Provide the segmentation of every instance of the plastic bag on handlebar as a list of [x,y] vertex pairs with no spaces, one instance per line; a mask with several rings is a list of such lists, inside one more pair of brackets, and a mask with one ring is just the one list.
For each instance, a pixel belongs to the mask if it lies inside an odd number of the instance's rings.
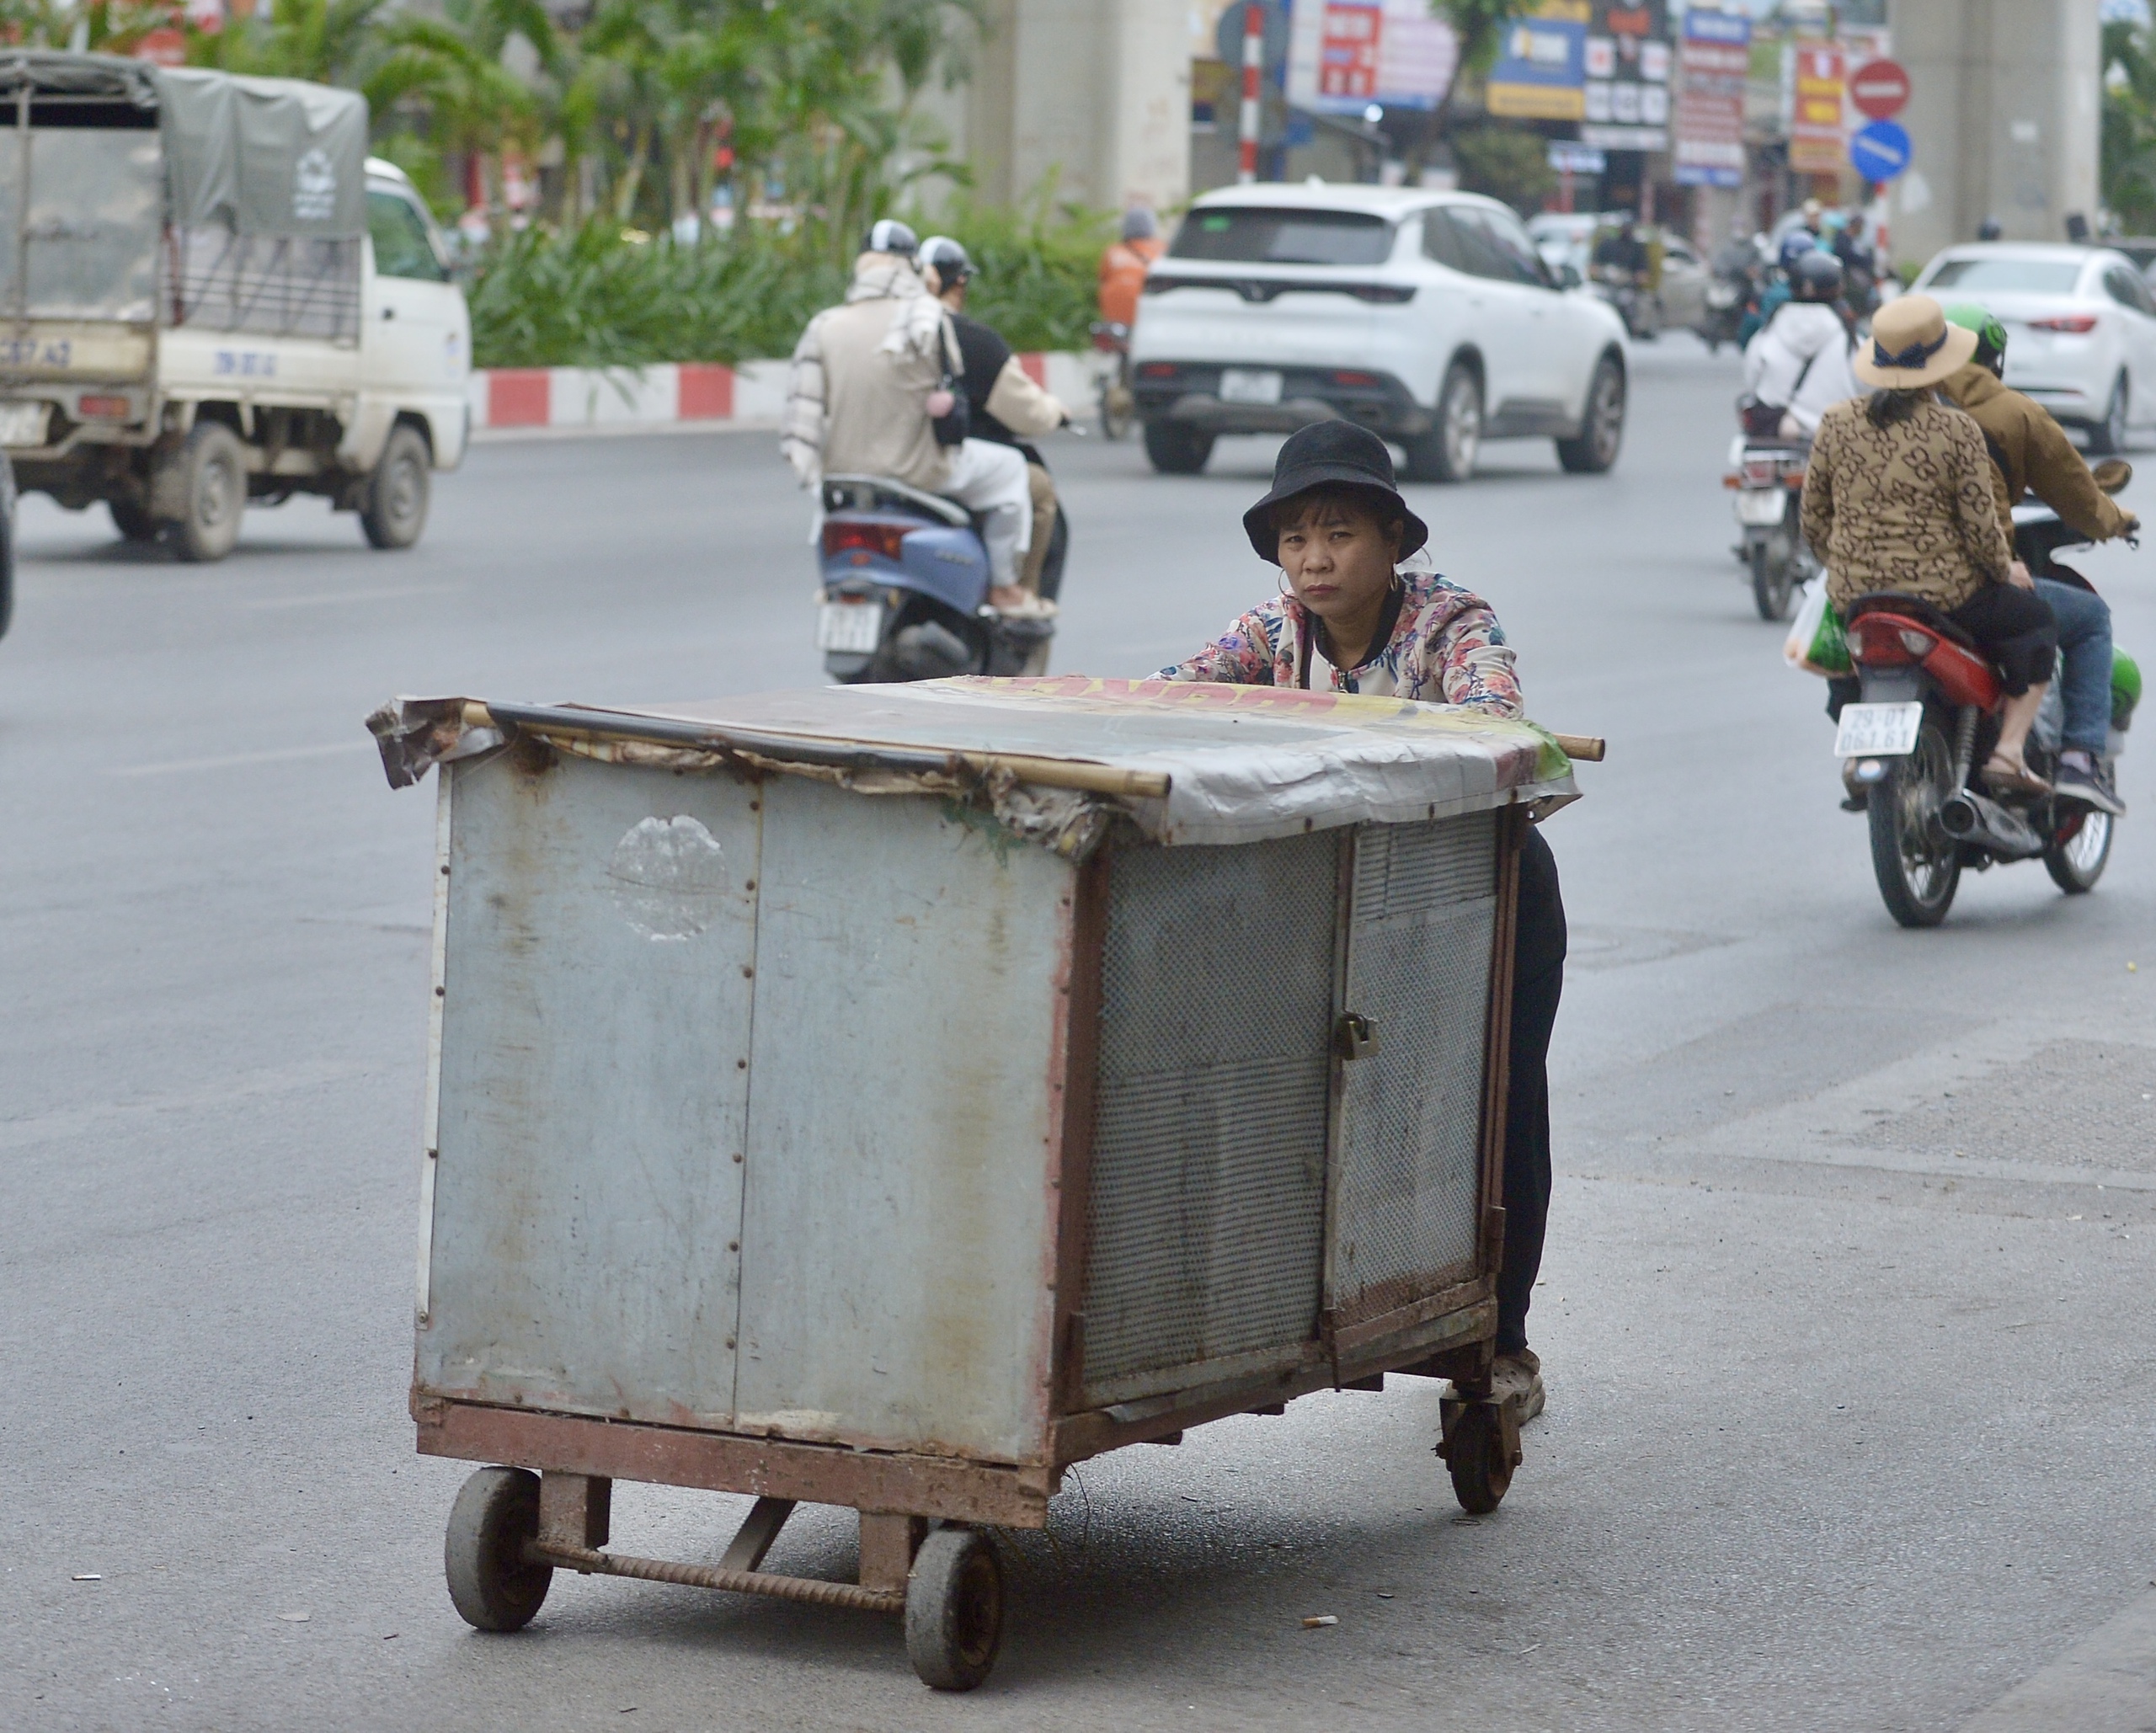
[[1806,583],[1795,621],[1782,648],[1785,660],[1792,668],[1829,678],[1849,675],[1852,664],[1840,616],[1827,598],[1824,576]]

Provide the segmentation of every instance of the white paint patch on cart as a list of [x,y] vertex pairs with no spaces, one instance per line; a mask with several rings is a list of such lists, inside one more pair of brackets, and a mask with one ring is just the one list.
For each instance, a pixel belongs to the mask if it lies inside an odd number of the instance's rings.
[[717,915],[726,886],[723,850],[710,831],[693,816],[677,815],[670,819],[645,817],[628,830],[614,850],[607,871],[613,898],[632,928],[648,939],[660,942],[685,941],[703,932]]

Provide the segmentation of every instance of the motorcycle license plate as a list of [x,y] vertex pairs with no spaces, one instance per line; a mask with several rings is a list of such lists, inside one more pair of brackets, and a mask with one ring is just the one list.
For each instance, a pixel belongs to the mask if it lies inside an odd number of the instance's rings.
[[1777,487],[1772,489],[1741,489],[1736,499],[1737,520],[1743,525],[1769,527],[1780,525],[1784,520],[1786,508],[1785,491]]
[[816,646],[819,652],[866,653],[875,652],[880,638],[883,611],[881,605],[873,601],[845,602],[825,602],[820,605]]
[[1921,701],[1893,703],[1848,704],[1842,711],[1834,747],[1835,755],[1841,758],[1908,755],[1915,749],[1924,710]]
[[1256,404],[1277,404],[1281,401],[1283,381],[1279,371],[1226,368],[1221,376],[1219,397],[1223,403]]

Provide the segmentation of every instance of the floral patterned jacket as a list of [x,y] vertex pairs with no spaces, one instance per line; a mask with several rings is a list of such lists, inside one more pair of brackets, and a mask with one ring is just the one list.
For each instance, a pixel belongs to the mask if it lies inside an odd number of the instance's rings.
[[[1503,718],[1518,718],[1524,712],[1514,658],[1492,611],[1482,599],[1427,568],[1427,556],[1418,553],[1398,570],[1404,590],[1396,622],[1385,643],[1357,668],[1330,670],[1331,690],[1463,707]],[[1237,619],[1221,637],[1188,659],[1161,670],[1155,677],[1165,680],[1298,687],[1310,663],[1310,622],[1306,609],[1289,595],[1269,600]]]

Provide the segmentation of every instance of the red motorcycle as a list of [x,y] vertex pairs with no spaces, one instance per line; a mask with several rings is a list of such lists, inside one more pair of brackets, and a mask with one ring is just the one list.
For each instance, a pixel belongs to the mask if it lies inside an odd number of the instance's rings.
[[[2114,833],[2110,813],[2048,795],[2004,797],[1972,785],[1972,770],[1986,760],[1997,740],[2004,696],[1999,672],[1946,615],[1914,597],[1882,592],[1857,598],[1844,628],[1860,692],[1839,710],[1835,750],[1843,760],[1849,809],[1866,812],[1876,878],[1889,913],[1904,927],[1936,926],[1951,908],[1962,869],[2041,858],[2059,888],[2073,895],[2093,889],[2107,862]],[[2039,575],[2071,575],[2050,557],[2061,546],[2080,541],[2046,508],[2026,505],[2016,510],[2016,552]],[[2025,749],[2027,764],[2048,781],[2055,769],[2057,680]],[[2099,484],[2115,493],[2132,473],[2124,464],[2106,465],[2099,471]],[[2115,710],[2113,749],[2123,744]]]

